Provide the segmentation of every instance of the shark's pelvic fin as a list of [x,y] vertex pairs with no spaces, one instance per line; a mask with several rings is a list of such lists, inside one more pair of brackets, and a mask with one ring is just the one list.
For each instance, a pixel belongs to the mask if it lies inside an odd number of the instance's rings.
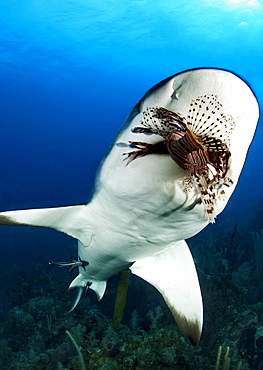
[[75,309],[79,302],[86,288],[84,287],[79,287],[77,291],[77,294],[74,301],[73,302],[70,308],[67,313],[69,313],[73,311]]
[[87,278],[81,274],[79,274],[71,283],[69,287],[69,289],[72,289],[82,287],[87,287],[87,286],[95,292],[97,296],[98,300],[101,300],[104,295],[106,288],[107,282],[105,281],[98,281],[92,280],[88,281],[88,286],[87,283]]
[[11,225],[33,226],[48,227],[65,233],[81,241],[84,246],[88,245],[91,239],[91,232],[89,229],[89,224],[87,220],[87,214],[86,209],[89,204],[84,204],[82,205],[36,209],[32,209],[0,212],[0,225]]
[[200,290],[198,278],[192,256],[188,247],[185,241],[180,241],[174,243],[162,252],[156,254],[152,257],[145,258],[134,263],[131,268],[132,272],[152,284],[159,290],[173,314],[181,332],[190,340],[192,344],[197,345],[201,336],[203,317],[203,311],[202,298]]

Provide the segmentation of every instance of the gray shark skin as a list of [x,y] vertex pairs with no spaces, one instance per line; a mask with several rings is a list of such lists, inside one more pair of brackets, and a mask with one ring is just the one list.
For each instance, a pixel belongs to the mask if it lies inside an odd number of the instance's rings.
[[[64,207],[0,212],[0,224],[50,227],[78,239],[78,252],[80,260],[89,262],[85,267],[79,266],[79,275],[70,283],[70,288],[79,288],[81,292],[88,286],[95,291],[100,300],[104,295],[107,279],[125,269],[130,268],[132,272],[152,284],[159,290],[170,309],[182,333],[195,345],[199,342],[202,330],[203,314],[202,298],[194,262],[185,240],[198,233],[224,209],[236,185],[255,131],[259,115],[257,100],[246,83],[231,72],[210,68],[201,68],[182,72],[170,77],[151,88],[135,107],[118,134],[98,171],[93,194],[87,204]],[[191,138],[193,145],[187,148],[182,143],[187,137]]]

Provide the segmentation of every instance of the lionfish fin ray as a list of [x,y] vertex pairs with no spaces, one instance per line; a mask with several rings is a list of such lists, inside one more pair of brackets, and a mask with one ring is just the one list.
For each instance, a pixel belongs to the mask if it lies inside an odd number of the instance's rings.
[[210,151],[222,151],[224,144],[227,145],[231,134],[235,127],[235,123],[231,115],[224,115],[222,104],[218,101],[218,97],[213,94],[208,94],[206,95],[200,96],[191,102],[187,117],[188,128],[199,138],[201,139],[201,143]]
[[180,131],[181,132],[185,132],[186,128],[185,122],[185,118],[180,115],[179,113],[173,112],[165,108],[161,107],[147,107],[142,113],[144,118],[140,121],[142,126],[138,126],[132,129],[132,133],[143,133],[147,135],[156,134],[161,136],[165,138],[167,136],[171,133]]

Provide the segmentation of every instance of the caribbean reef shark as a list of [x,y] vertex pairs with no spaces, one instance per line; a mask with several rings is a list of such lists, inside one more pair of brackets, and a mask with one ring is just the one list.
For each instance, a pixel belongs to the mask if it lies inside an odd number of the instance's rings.
[[78,239],[79,273],[68,288],[79,288],[76,305],[83,291],[88,287],[96,292],[99,300],[104,296],[107,279],[127,268],[154,286],[159,290],[170,309],[181,331],[195,346],[198,342],[202,331],[203,307],[198,278],[193,260],[185,239],[192,237],[213,221],[225,207],[236,185],[245,160],[247,151],[255,131],[259,115],[258,103],[252,91],[244,81],[231,72],[210,68],[199,68],[178,73],[153,86],[133,109],[114,141],[98,171],[93,192],[89,202],[85,204],[54,208],[8,211],[0,213],[0,223],[4,225],[22,225],[48,227],[58,230]]

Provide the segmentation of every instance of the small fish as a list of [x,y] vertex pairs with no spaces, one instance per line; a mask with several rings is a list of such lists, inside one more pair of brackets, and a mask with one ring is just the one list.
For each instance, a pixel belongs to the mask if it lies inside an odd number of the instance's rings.
[[86,266],[90,265],[89,264],[89,262],[81,260],[82,259],[75,260],[73,258],[71,262],[57,262],[49,261],[49,264],[56,265],[57,265],[61,267],[67,267],[69,268],[69,272],[71,272],[74,268],[79,267],[83,267],[83,268],[86,272]]

